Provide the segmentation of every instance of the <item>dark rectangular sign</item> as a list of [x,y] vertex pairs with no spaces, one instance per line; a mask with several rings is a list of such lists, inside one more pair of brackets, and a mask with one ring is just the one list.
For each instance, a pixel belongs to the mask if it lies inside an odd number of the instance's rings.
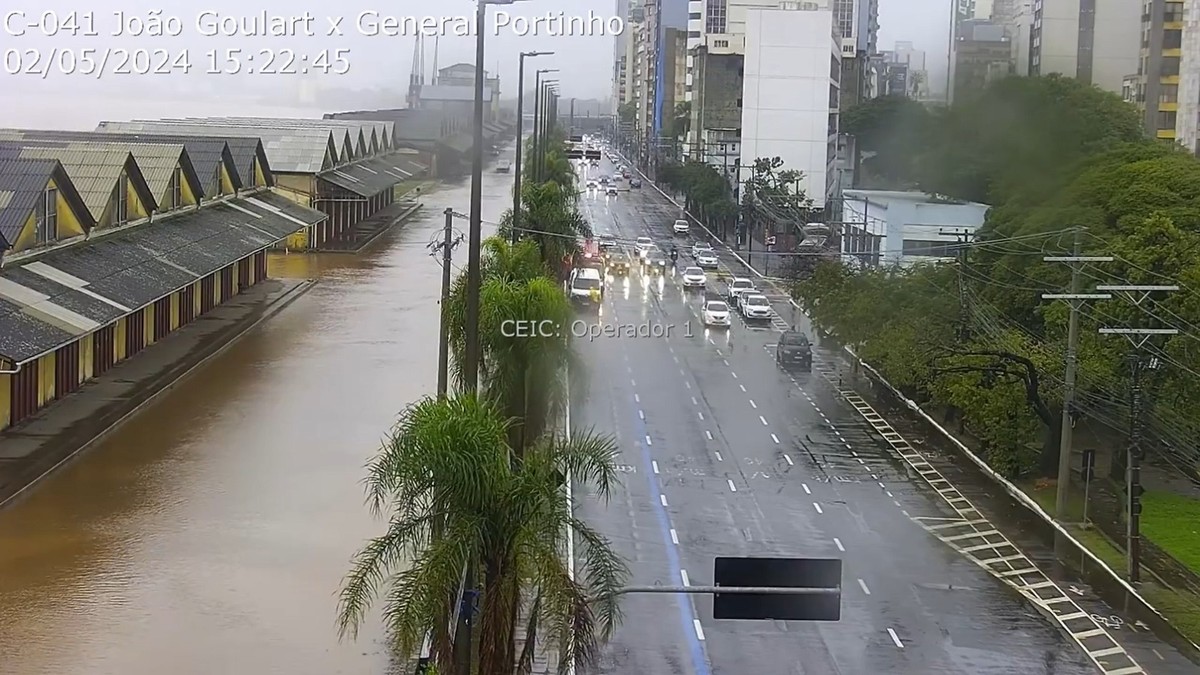
[[[727,557],[716,557],[714,564],[714,582],[715,586],[742,587],[821,588],[841,588],[842,561],[837,559]],[[840,593],[812,595],[770,594],[724,594],[714,593],[713,619],[815,621],[840,621]]]

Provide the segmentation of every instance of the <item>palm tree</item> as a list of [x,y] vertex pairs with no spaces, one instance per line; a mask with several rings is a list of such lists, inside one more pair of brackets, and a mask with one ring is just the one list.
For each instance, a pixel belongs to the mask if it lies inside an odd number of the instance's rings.
[[[591,487],[605,500],[616,481],[615,442],[590,431],[565,438],[549,434],[528,445],[521,463],[514,463],[508,440],[510,424],[491,402],[466,395],[440,399],[429,397],[407,408],[370,467],[366,484],[371,510],[388,517],[387,532],[369,541],[357,554],[340,594],[338,625],[343,636],[355,636],[372,602],[384,595],[383,617],[390,636],[401,654],[413,653],[430,630],[445,637],[447,599],[457,597],[462,569],[469,563],[481,572],[483,598],[478,612],[480,675],[512,675],[518,663],[516,616],[526,594],[534,599],[520,658],[527,658],[535,635],[542,629],[560,648],[560,658],[587,664],[596,660],[600,644],[610,636],[620,618],[615,599],[629,572],[603,536],[575,517],[561,482],[563,474]],[[564,532],[575,531],[581,573],[573,579],[563,559]]]

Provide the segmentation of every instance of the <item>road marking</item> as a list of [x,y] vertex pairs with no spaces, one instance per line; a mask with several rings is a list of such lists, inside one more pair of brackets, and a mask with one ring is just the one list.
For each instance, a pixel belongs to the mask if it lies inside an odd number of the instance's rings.
[[633,387],[636,387],[637,385],[636,380],[632,379],[631,378],[631,383]]
[[684,381],[685,388],[690,389],[691,387],[690,382]]
[[893,629],[889,627],[887,630],[888,633],[895,645],[899,648],[904,648],[903,644]]
[[660,494],[660,502],[663,507],[668,506],[667,498],[666,498],[665,494]]
[[808,485],[802,483],[802,487],[807,495],[811,495],[812,493]]
[[723,461],[723,458],[720,452],[715,452],[716,459],[719,461]]
[[794,466],[794,463],[790,456],[786,454],[782,455],[789,466]]
[[652,460],[652,465],[653,473],[658,474],[660,473],[659,466],[657,462]]
[[636,403],[640,403],[640,397],[639,395],[635,393],[634,395],[635,401]]
[[713,437],[711,431],[706,430],[705,433],[708,441],[709,440],[713,440]]
[[727,367],[730,366],[730,365],[727,359],[723,359],[723,362]]
[[872,594],[867,585],[863,579],[859,578],[857,581],[863,591],[867,595]]
[[759,415],[760,420],[764,426],[768,426],[768,423],[763,416]]
[[727,482],[731,491],[735,492],[737,491],[732,479],[727,479]]
[[749,402],[752,407],[752,408],[757,409],[757,406],[753,399],[750,399]]
[[694,405],[698,405],[698,401],[695,396],[691,397],[691,401],[693,404]]
[[698,412],[699,419],[702,421],[705,419],[703,414],[702,412]]
[[881,488],[886,490],[886,485],[882,482],[878,482],[878,484]]
[[744,393],[747,391],[744,385],[739,385],[740,388],[743,393]]
[[673,544],[678,545],[679,543],[677,532],[674,528],[670,528],[670,536]]
[[639,410],[639,417],[641,420],[645,420],[645,415],[643,410]]
[[772,440],[777,444],[781,444],[779,439],[776,435],[772,433],[771,436]]
[[732,376],[736,379],[738,378],[737,372],[731,371]]
[[647,446],[651,446],[653,445],[651,437],[647,434],[645,438]]
[[686,372],[685,370],[681,368],[680,370],[680,374],[684,376],[686,376]]
[[693,619],[693,623],[697,638],[701,641],[705,641],[705,636],[699,619]]
[[685,569],[681,569],[680,574],[683,586],[690,586],[690,580],[687,572]]
[[673,356],[673,358],[674,362],[678,364],[679,362],[679,360],[677,356]]
[[822,508],[819,503],[814,502],[813,505],[818,514],[823,514],[823,512]]
[[886,495],[889,497],[893,497],[893,495],[890,491],[886,491]]
[[835,544],[839,551],[844,552],[845,552],[845,549],[842,543],[839,539],[835,537],[833,540]]

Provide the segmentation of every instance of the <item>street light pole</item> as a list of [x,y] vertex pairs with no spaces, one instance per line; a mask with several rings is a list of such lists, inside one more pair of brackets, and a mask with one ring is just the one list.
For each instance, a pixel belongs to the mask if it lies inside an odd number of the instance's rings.
[[542,96],[542,109],[540,128],[541,145],[535,165],[536,175],[539,182],[545,180],[545,162],[548,145],[549,135],[553,128],[552,117],[554,109],[554,97],[556,93],[557,80],[543,81],[544,92]]
[[523,137],[523,97],[524,89],[523,85],[524,63],[526,57],[533,57],[553,54],[553,52],[541,52],[521,52],[519,60],[516,143],[514,170],[514,189],[512,215],[512,243],[516,244],[519,240],[521,207],[521,196]]

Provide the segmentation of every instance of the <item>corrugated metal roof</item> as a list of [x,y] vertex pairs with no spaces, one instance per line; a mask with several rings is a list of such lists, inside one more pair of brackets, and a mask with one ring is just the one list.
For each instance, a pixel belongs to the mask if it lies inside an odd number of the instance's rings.
[[53,160],[0,159],[0,237],[10,244],[14,244],[37,201],[43,193],[57,165]]
[[[155,144],[115,142],[111,143],[72,141],[52,141],[26,140],[20,142],[25,148],[40,149],[36,156],[58,159],[61,151],[70,152],[78,150],[86,152],[97,151],[107,151],[132,154],[142,173],[151,192],[157,200],[161,200],[166,194],[172,180],[175,169],[180,166],[185,149],[182,144]],[[68,167],[68,174],[74,182],[74,176]]]
[[365,151],[366,145],[365,139],[360,139],[360,128],[341,125],[315,125],[301,124],[289,118],[278,119],[260,118],[213,117],[190,117],[186,118],[163,118],[160,122],[190,124],[194,123],[209,124],[228,124],[243,127],[263,129],[295,129],[300,130],[327,129],[335,140],[340,162],[347,163],[360,158]]
[[346,165],[318,175],[321,179],[361,197],[371,197],[389,189],[408,177],[397,171],[382,156]]
[[[150,134],[125,134],[73,131],[50,130],[0,129],[0,141],[36,140],[77,141],[128,144],[132,149],[132,144],[182,144],[198,176],[204,183],[206,197],[218,196],[220,187],[216,183],[217,168],[223,160],[226,152],[231,152],[225,139],[196,136],[157,136]],[[135,159],[142,164],[138,153],[134,153]],[[147,172],[146,166],[141,166],[143,173]]]
[[45,254],[30,262],[11,265],[0,270],[0,357],[20,363],[57,348],[140,307],[146,305],[244,257],[274,243],[307,225],[325,219],[323,214],[295,204],[279,204],[284,198],[265,192],[241,199],[217,202],[204,207]]
[[253,127],[228,123],[209,123],[202,121],[186,123],[154,121],[113,122],[107,121],[101,123],[97,130],[127,133],[182,134],[196,134],[210,136],[228,136],[260,138],[272,171],[292,173],[317,173],[326,167],[331,152],[336,156],[339,151],[333,140],[333,134],[327,129]]
[[394,123],[385,121],[294,118],[223,117],[218,119],[280,127],[327,127],[331,128],[335,126],[355,129],[362,133],[364,140],[368,145],[373,134],[379,148],[376,152],[389,151]]
[[114,188],[131,153],[120,146],[73,147],[29,146],[20,143],[2,142],[0,146],[0,158],[58,160],[63,166],[92,217],[99,221],[113,193]]

